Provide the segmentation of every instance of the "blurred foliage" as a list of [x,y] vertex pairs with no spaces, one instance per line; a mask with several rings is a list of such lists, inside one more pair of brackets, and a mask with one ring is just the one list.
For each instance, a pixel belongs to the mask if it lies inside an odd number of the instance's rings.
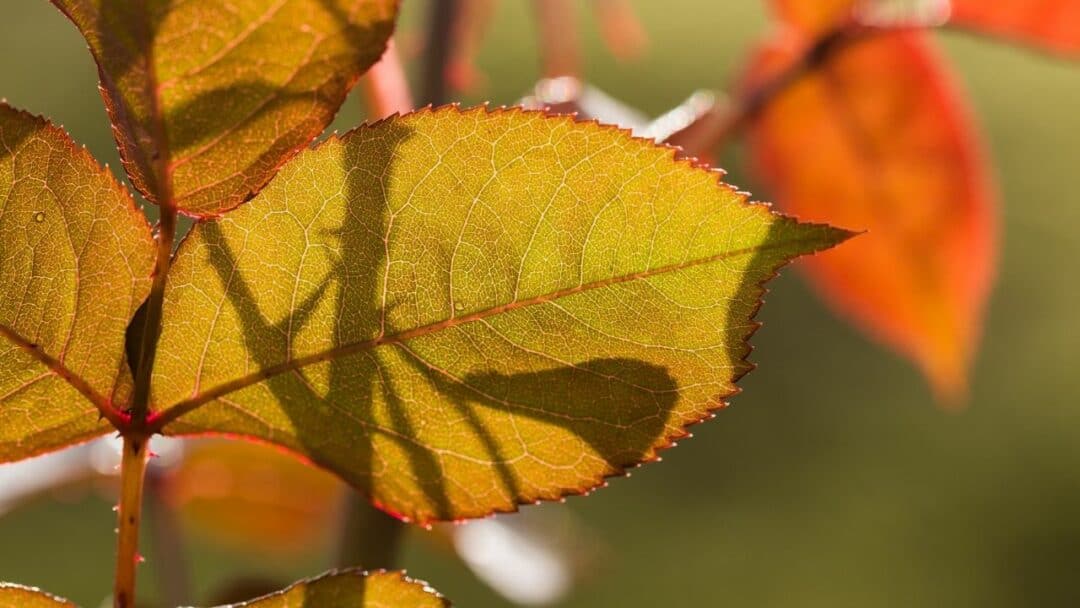
[[[970,35],[945,32],[940,39],[966,84],[985,130],[1003,190],[1003,253],[983,346],[975,365],[969,409],[958,414],[939,411],[913,369],[866,341],[824,310],[790,269],[773,287],[775,296],[760,316],[766,327],[754,338],[756,371],[741,383],[746,392],[676,450],[592,496],[529,509],[572,509],[608,545],[600,572],[570,596],[564,606],[730,605],[735,606],[1073,606],[1080,603],[1080,413],[1080,322],[1075,315],[1080,286],[1071,276],[1080,250],[1080,202],[1073,190],[1080,149],[1080,67],[1049,56]],[[695,88],[724,85],[765,26],[763,7],[754,1],[635,2],[650,37],[649,54],[636,63],[620,64],[603,52],[595,22],[584,10],[588,77],[598,87],[655,115],[676,104]],[[0,97],[63,124],[101,160],[117,163],[89,54],[74,28],[45,1],[9,3],[0,10]],[[0,579],[41,586],[86,606],[96,606],[110,587],[114,541],[111,505],[96,498],[38,503],[0,517]],[[478,60],[489,84],[467,102],[511,103],[531,88],[537,74],[529,6],[521,0],[503,1]],[[288,581],[319,572],[330,564],[323,555],[273,560],[216,549],[193,538],[191,561],[202,599],[240,572]],[[428,532],[415,530],[409,540],[401,564],[463,606],[507,606],[437,544],[416,541]],[[418,35],[424,2],[407,2],[402,36]],[[153,598],[157,560],[150,545],[142,578],[147,599]],[[351,101],[335,124],[342,130],[360,121],[359,102]],[[739,149],[722,155],[720,166],[736,166]],[[756,193],[754,185],[735,172],[727,179]]]

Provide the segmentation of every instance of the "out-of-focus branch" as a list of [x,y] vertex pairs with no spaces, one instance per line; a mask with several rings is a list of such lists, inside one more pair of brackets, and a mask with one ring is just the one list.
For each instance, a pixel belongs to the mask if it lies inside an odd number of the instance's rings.
[[188,605],[191,601],[191,576],[187,556],[186,545],[178,516],[173,506],[164,495],[164,487],[167,482],[164,471],[151,462],[147,469],[146,482],[146,508],[149,522],[148,531],[154,550],[158,583],[163,600],[170,606]]
[[393,40],[391,39],[380,61],[373,65],[362,80],[363,93],[370,118],[376,119],[385,117],[396,113],[403,114],[411,111],[414,107],[408,81]]
[[405,530],[405,524],[371,505],[365,497],[350,489],[345,496],[342,517],[343,517],[338,551],[338,567],[362,567],[366,569],[393,568]]
[[476,65],[476,59],[483,39],[495,10],[495,0],[460,0],[460,9],[455,20],[451,25],[451,39],[448,51],[449,56],[444,68],[444,77],[450,90],[457,93],[464,92],[474,92],[486,86],[486,78]]
[[461,0],[433,0],[429,3],[430,7],[427,36],[424,47],[423,74],[421,102],[425,104],[441,105],[448,102],[447,69],[451,56],[451,49],[455,24],[460,17]]
[[681,156],[697,156],[709,153],[747,125],[773,100],[804,76],[824,66],[842,50],[871,35],[885,31],[896,31],[895,27],[873,26],[851,21],[827,31],[808,45],[798,59],[785,69],[741,94],[733,100],[718,100],[711,109],[695,122],[667,138],[665,142],[682,148]]
[[594,0],[593,4],[602,36],[609,51],[619,60],[631,60],[641,57],[645,52],[648,46],[648,36],[628,0]]
[[534,7],[537,19],[542,73],[543,77],[550,78],[568,76],[581,78],[581,52],[575,10],[575,3],[571,0],[533,0]]

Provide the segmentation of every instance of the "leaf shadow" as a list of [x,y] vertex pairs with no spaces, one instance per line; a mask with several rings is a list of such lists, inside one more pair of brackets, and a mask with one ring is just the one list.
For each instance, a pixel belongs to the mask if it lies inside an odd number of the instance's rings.
[[[679,382],[664,365],[630,356],[604,356],[551,366],[551,360],[511,373],[488,371],[457,376],[424,359],[423,349],[412,348],[412,341],[392,342],[325,360],[325,372],[304,367],[270,377],[262,382],[291,424],[297,449],[315,463],[332,470],[388,512],[406,520],[415,512],[424,520],[447,520],[486,514],[464,509],[451,498],[445,461],[447,446],[426,446],[417,435],[439,421],[420,418],[424,411],[411,406],[412,393],[402,375],[416,376],[441,397],[437,403],[420,403],[434,417],[452,416],[483,452],[509,505],[579,493],[601,483],[601,476],[617,474],[643,461],[685,434],[683,426],[706,417],[728,394],[714,395],[706,403],[694,404],[696,415],[674,413],[681,397]],[[331,334],[335,345],[364,343],[402,331],[389,321],[393,306],[384,294],[392,225],[388,186],[399,169],[396,150],[412,133],[402,123],[385,123],[378,129],[361,130],[341,140],[345,214],[334,234],[337,243],[332,272],[285,318],[273,323],[261,313],[253,287],[238,270],[239,259],[220,229],[220,221],[202,224],[209,257],[242,324],[248,357],[262,370],[294,357],[289,340],[312,321],[316,309],[333,305]],[[491,424],[502,415],[530,420],[534,433],[543,431],[535,422],[570,433],[579,443],[567,447],[602,462],[595,479],[559,485],[525,477],[513,463],[530,456],[528,443]],[[744,341],[757,327],[745,321],[757,311],[762,282],[779,262],[770,245],[779,237],[774,228],[739,278],[724,325],[714,331],[737,377],[752,368],[744,359],[750,350]],[[375,447],[376,441],[389,441],[404,457],[402,462],[388,461]],[[380,489],[397,504],[380,504]],[[727,381],[732,370],[717,370]],[[416,488],[410,488],[400,479],[411,479]],[[565,440],[566,432],[548,439]]]

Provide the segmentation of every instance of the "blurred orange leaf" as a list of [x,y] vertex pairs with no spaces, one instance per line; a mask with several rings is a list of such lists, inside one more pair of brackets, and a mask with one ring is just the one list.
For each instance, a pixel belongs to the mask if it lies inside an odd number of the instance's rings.
[[285,554],[307,551],[327,541],[328,521],[334,518],[339,507],[344,486],[327,473],[308,465],[278,449],[254,443],[222,440],[194,441],[184,460],[170,475],[165,486],[166,497],[181,514],[185,524],[206,537],[252,551]]
[[[994,197],[974,125],[940,58],[919,32],[883,34],[854,44],[777,96],[751,126],[747,135],[755,169],[784,209],[809,220],[824,221],[869,232],[846,247],[805,261],[814,285],[829,303],[872,335],[916,361],[943,400],[956,403],[966,390],[966,376],[977,342],[984,305],[993,274],[995,245]],[[747,91],[786,67],[802,53],[801,44],[786,38],[760,49],[743,84]]]
[[1075,59],[1080,59],[1080,0],[998,0],[991,2],[984,0],[953,0],[951,23],[1011,38],[1064,54]]
[[819,33],[851,17],[858,0],[771,0],[770,5],[772,12],[781,23],[803,32],[812,33]]

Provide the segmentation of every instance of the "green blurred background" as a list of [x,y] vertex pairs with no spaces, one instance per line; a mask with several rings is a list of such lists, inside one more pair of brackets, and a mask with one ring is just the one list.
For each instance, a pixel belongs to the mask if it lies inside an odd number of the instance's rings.
[[[874,346],[822,307],[792,269],[772,284],[752,358],[761,367],[742,382],[745,392],[714,420],[694,429],[695,438],[593,496],[529,509],[571,509],[603,545],[595,570],[560,606],[1079,606],[1080,602],[1080,305],[1080,200],[1075,186],[1080,170],[1080,65],[970,35],[946,32],[939,39],[965,83],[984,129],[1003,194],[1003,246],[999,273],[967,411],[952,414],[936,408],[922,379],[903,360]],[[635,3],[652,42],[646,59],[620,65],[604,52],[591,14],[582,12],[589,78],[593,85],[654,115],[666,110],[698,88],[725,86],[767,25],[763,7],[755,0],[640,0]],[[0,98],[61,123],[105,163],[119,165],[96,86],[96,72],[79,34],[46,0],[21,0],[0,6]],[[0,579],[40,586],[90,607],[97,606],[110,588],[114,550],[113,515],[108,502],[91,494],[65,500],[44,498],[0,517]],[[490,82],[479,98],[510,104],[530,88],[537,75],[535,32],[525,0],[504,0],[499,8],[479,61]],[[509,606],[462,565],[415,531],[408,541],[401,564],[463,606]],[[192,557],[197,584],[203,594],[237,572],[259,572],[288,580],[318,573],[330,563],[321,556],[268,562],[197,542]],[[405,35],[420,35],[424,3],[406,0]],[[733,167],[729,181],[758,193],[739,171],[738,150],[731,150],[720,164]],[[347,129],[363,119],[359,100],[347,104],[335,127]],[[153,597],[153,548],[142,582]]]

